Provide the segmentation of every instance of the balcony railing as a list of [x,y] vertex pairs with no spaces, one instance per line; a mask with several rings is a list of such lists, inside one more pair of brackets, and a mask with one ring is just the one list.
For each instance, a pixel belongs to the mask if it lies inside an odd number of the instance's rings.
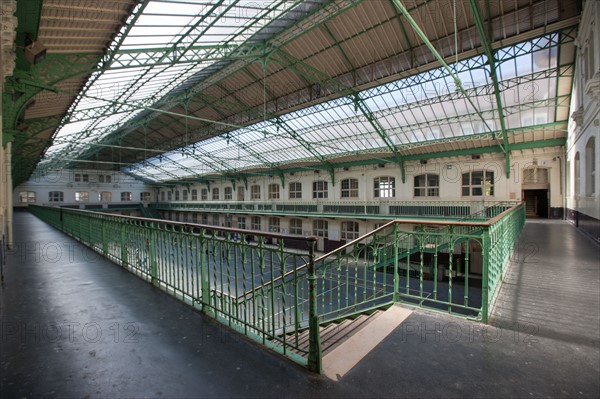
[[[320,325],[397,302],[441,311],[487,322],[490,307],[497,295],[511,255],[525,220],[524,206],[520,204],[506,209],[500,205],[484,210],[485,221],[457,221],[413,219],[392,221],[327,254],[317,257],[315,251],[316,238],[295,236],[107,214],[62,208],[30,206],[29,210],[40,218],[160,288],[253,339],[318,372],[321,368]],[[308,348],[302,342],[308,331]]]
[[492,202],[476,201],[318,201],[308,202],[214,202],[210,201],[200,202],[174,202],[150,204],[152,208],[161,211],[182,211],[212,213],[267,214],[280,215],[351,217],[360,217],[388,219],[406,217],[438,218],[442,217],[457,220],[473,216],[473,220],[486,220],[492,217],[486,210],[491,209],[507,209],[517,204],[517,202],[496,201]]

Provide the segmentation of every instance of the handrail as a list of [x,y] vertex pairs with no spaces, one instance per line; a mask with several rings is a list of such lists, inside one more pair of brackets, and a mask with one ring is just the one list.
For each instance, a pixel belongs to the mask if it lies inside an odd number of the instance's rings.
[[[363,240],[367,237],[375,234],[379,231],[385,229],[390,226],[397,223],[402,224],[419,224],[423,225],[458,226],[488,227],[496,223],[510,212],[512,211],[523,203],[517,203],[497,216],[485,222],[468,222],[454,221],[432,220],[407,220],[395,219],[373,230],[367,234],[357,238],[335,249],[316,258],[314,261],[316,263],[326,258],[334,255],[352,246],[356,243]],[[296,273],[304,269],[308,268],[308,264],[304,264],[295,269],[288,272],[254,288],[242,294],[236,298],[238,300],[252,293],[262,289]]]
[[[277,233],[254,230],[233,228],[195,223],[181,222],[162,219],[149,218],[106,213],[82,209],[58,208],[63,212],[76,212],[87,213],[95,215],[100,215],[106,217],[120,218],[125,221],[130,220],[135,220],[143,222],[150,222],[171,225],[175,225],[185,227],[202,228],[206,230],[214,230],[233,233],[237,233],[245,235],[257,235],[279,239],[292,239],[310,242],[319,240],[317,236],[306,236]],[[29,205],[35,207],[57,209],[56,207],[52,207],[36,205]]]

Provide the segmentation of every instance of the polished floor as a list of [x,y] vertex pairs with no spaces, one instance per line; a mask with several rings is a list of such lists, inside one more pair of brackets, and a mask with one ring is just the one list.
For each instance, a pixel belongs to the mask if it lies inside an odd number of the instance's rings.
[[15,249],[10,252],[0,293],[0,398],[67,397],[93,398],[138,397],[166,398],[179,397],[344,397],[349,398],[398,397],[561,397],[600,398],[600,279],[599,248],[566,222],[538,221],[528,222],[488,326],[418,309],[338,382],[313,374],[243,338],[94,253],[29,214],[15,214]]

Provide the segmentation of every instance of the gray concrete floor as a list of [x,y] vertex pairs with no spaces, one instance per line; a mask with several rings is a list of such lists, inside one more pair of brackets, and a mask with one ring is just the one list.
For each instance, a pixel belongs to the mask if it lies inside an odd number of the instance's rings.
[[315,375],[243,338],[108,261],[26,213],[15,214],[15,249],[9,254],[4,283],[0,290],[0,394],[1,398],[26,397],[199,397],[503,397],[600,397],[599,248],[569,225],[561,222],[528,222],[489,326],[418,309],[338,383]]

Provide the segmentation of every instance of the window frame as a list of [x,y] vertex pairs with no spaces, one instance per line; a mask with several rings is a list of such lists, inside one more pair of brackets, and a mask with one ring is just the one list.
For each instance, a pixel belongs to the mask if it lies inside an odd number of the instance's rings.
[[[396,181],[395,177],[391,176],[380,176],[373,179],[373,192],[374,198],[396,198]],[[384,187],[382,187],[382,183],[387,185]]]
[[324,180],[315,180],[317,181],[313,181],[312,189],[313,188],[312,194],[312,198],[315,199],[327,199],[328,197],[328,182]]
[[359,180],[355,178],[347,178],[340,181],[341,189],[340,194],[341,198],[359,198]]

